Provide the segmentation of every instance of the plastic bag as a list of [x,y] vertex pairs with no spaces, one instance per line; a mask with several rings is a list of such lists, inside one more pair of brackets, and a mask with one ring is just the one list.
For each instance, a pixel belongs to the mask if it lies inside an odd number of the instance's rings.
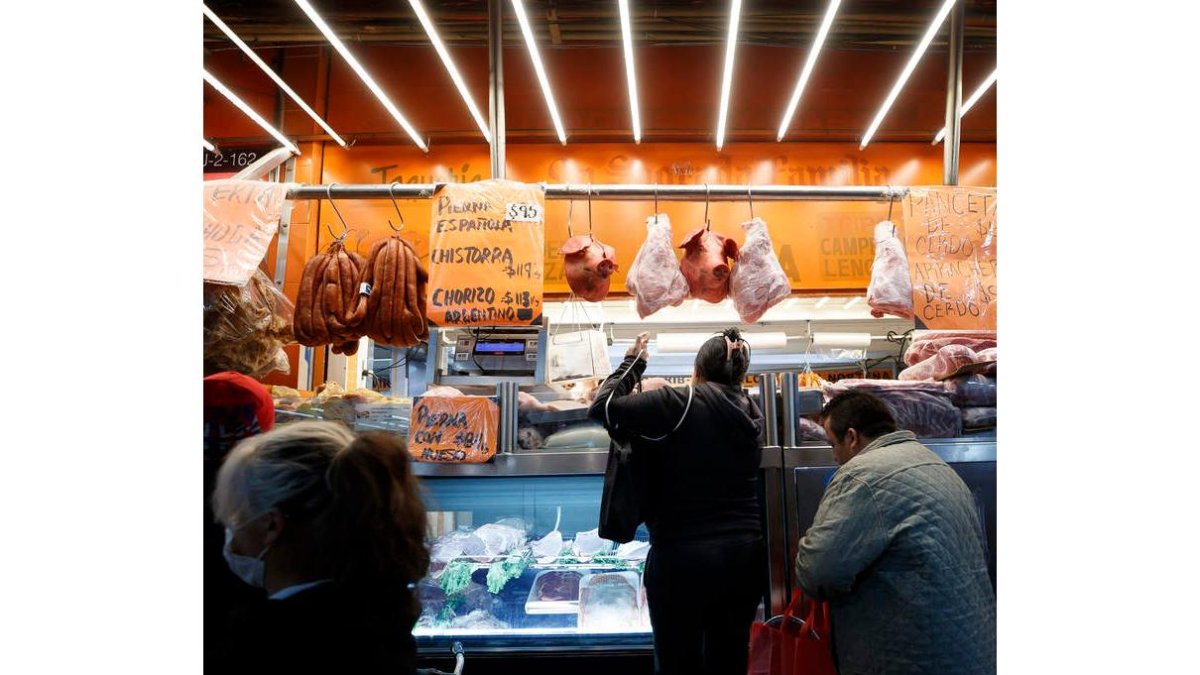
[[689,290],[688,283],[681,270],[679,262],[673,250],[670,221],[664,213],[647,218],[647,238],[638,251],[626,277],[626,289],[636,297],[636,306],[639,317],[644,318],[667,306],[678,306],[687,298]]
[[791,292],[790,280],[783,271],[770,239],[765,222],[758,217],[741,224],[747,235],[739,251],[738,260],[731,273],[730,290],[736,310],[744,323],[756,323],[768,309],[787,298]]
[[551,383],[556,383],[607,377],[612,371],[608,349],[607,335],[599,330],[581,330],[564,333],[559,333],[549,336],[547,348],[547,380]]
[[882,221],[876,225],[874,238],[875,246],[875,254],[867,296],[867,301],[873,317],[880,318],[886,313],[906,319],[914,319],[913,309],[912,286],[907,258],[903,243],[896,237],[894,224],[890,221]]
[[497,451],[500,408],[490,397],[474,396],[423,396],[414,399],[409,429],[408,450],[414,461],[446,463],[484,463],[490,461]]
[[970,348],[964,345],[956,344],[950,344],[941,348],[932,356],[900,372],[898,376],[899,380],[941,380],[955,374],[961,367],[977,362],[976,353]]
[[256,271],[248,283],[242,287],[205,282],[203,289],[204,301],[203,319],[204,325],[204,367],[206,373],[234,371],[259,379],[273,371],[290,372],[290,367],[283,346],[295,342],[292,327],[294,306],[260,269]]
[[953,403],[961,408],[974,407],[994,407],[997,402],[997,382],[995,378],[979,374],[954,377],[945,381],[945,385]]
[[905,365],[912,366],[931,357],[944,347],[950,345],[960,345],[965,346],[976,352],[994,348],[997,344],[995,333],[985,334],[952,334],[946,331],[940,331],[934,334],[927,334],[916,338],[904,354]]

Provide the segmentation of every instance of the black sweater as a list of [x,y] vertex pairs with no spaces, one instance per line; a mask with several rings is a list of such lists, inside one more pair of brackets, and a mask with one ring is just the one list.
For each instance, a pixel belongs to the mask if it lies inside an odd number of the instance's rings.
[[[629,356],[598,389],[588,415],[606,425],[614,436],[632,439],[633,450],[648,459],[648,500],[645,519],[654,545],[697,542],[745,543],[762,538],[762,529],[757,495],[763,415],[740,387],[708,382],[695,386],[691,407],[679,428],[672,432],[688,404],[688,387],[665,388],[643,393],[631,393],[646,367],[646,362]],[[667,435],[662,441],[645,440]]]

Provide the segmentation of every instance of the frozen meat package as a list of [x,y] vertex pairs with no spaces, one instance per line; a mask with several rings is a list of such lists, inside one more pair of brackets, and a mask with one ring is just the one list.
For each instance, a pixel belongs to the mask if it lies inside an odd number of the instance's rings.
[[641,618],[640,577],[636,572],[623,571],[591,574],[584,576],[580,584],[578,626],[580,631],[589,632],[626,631],[639,624]]

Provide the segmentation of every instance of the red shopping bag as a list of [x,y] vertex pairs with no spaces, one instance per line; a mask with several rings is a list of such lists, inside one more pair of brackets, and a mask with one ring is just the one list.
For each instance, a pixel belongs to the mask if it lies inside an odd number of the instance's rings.
[[[796,589],[779,625],[772,625],[780,616],[767,622],[754,623],[751,627],[750,652],[747,675],[837,675],[830,637],[829,603],[805,598],[800,590]],[[802,613],[806,617],[801,624],[798,618]],[[806,599],[808,607],[804,614],[804,607]]]

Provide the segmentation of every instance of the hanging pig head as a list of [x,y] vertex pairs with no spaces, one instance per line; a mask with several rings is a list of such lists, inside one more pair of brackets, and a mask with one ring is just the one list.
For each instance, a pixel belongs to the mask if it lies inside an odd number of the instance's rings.
[[572,236],[560,249],[565,258],[565,273],[568,284],[574,293],[581,299],[593,302],[603,300],[608,293],[611,281],[610,277],[618,268],[615,258],[615,249],[598,241],[590,235]]
[[730,270],[729,259],[736,261],[738,257],[738,246],[735,241],[701,227],[688,234],[683,240],[679,247],[686,251],[681,264],[681,269],[688,283],[691,298],[703,299],[711,303],[719,303],[728,295],[730,284]]

